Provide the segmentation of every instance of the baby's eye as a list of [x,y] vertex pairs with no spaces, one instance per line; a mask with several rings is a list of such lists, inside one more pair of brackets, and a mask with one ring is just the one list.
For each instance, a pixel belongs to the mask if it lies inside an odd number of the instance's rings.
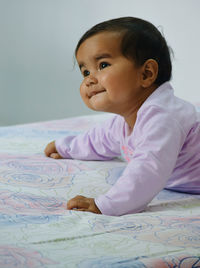
[[106,62],[101,62],[99,66],[100,70],[105,68],[109,66],[110,66],[110,64]]
[[85,78],[87,76],[91,73],[87,70],[84,70],[82,73]]

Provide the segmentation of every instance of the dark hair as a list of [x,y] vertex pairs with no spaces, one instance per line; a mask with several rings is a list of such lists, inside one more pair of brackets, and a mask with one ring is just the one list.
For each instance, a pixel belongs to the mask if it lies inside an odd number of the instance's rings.
[[121,50],[122,53],[125,57],[133,59],[138,66],[143,65],[145,61],[149,59],[153,59],[157,61],[159,69],[157,78],[155,82],[158,86],[165,82],[170,80],[171,78],[172,67],[170,55],[170,49],[167,44],[165,39],[157,28],[151,23],[147,21],[138,18],[130,17],[124,17],[120,18],[114,19],[97,24],[90,29],[82,36],[77,45],[75,51],[76,55],[80,46],[85,40],[94,35],[101,32],[106,31],[117,32],[122,33]]

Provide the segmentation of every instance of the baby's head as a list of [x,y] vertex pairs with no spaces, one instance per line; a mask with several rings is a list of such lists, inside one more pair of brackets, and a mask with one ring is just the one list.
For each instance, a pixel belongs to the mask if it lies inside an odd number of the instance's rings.
[[154,25],[147,21],[138,18],[130,17],[123,17],[119,18],[110,20],[100,23],[96,25],[90,29],[82,36],[77,45],[75,52],[76,55],[82,43],[89,38],[99,33],[106,32],[115,32],[121,34],[121,53],[126,57],[133,60],[137,66],[141,66],[149,59],[154,59],[158,64],[158,72],[157,77],[154,83],[158,86],[167,81],[171,80],[171,75],[172,67],[169,48],[167,44],[165,39],[160,32]]
[[125,116],[129,114],[135,113],[152,92],[159,86],[171,78],[171,63],[169,50],[165,40],[161,34],[152,24],[141,19],[129,17],[125,17],[104,22],[96,25],[84,34],[78,43],[75,52],[77,61],[84,78],[81,84],[80,89],[81,96],[86,105],[90,108],[97,111],[111,112]]

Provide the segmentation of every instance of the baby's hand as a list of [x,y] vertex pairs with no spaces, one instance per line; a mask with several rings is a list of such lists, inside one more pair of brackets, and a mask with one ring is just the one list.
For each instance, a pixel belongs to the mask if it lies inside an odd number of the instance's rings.
[[56,159],[60,159],[62,158],[57,151],[55,145],[55,141],[51,142],[46,146],[46,147],[44,151],[45,155],[48,157],[50,157]]
[[67,205],[67,209],[70,210],[75,209],[77,211],[87,211],[99,214],[103,214],[101,212],[96,205],[94,201],[94,198],[89,198],[79,195],[75,197],[68,201]]

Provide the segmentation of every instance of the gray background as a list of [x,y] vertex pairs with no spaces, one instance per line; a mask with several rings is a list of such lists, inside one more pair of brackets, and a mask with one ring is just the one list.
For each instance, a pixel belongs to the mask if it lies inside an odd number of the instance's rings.
[[56,119],[86,114],[94,114],[82,103],[79,93],[79,87],[81,76],[77,67],[74,63],[74,49],[78,40],[85,31],[96,23],[109,19],[122,16],[136,16],[150,21],[163,32],[169,44],[173,48],[175,55],[173,62],[173,77],[172,84],[175,88],[176,95],[192,102],[200,102],[199,69],[200,55],[199,51],[200,45],[200,35],[199,31],[200,21],[200,0],[194,0],[104,0],[75,0],[71,1],[65,0],[0,0],[0,125],[8,125]]

